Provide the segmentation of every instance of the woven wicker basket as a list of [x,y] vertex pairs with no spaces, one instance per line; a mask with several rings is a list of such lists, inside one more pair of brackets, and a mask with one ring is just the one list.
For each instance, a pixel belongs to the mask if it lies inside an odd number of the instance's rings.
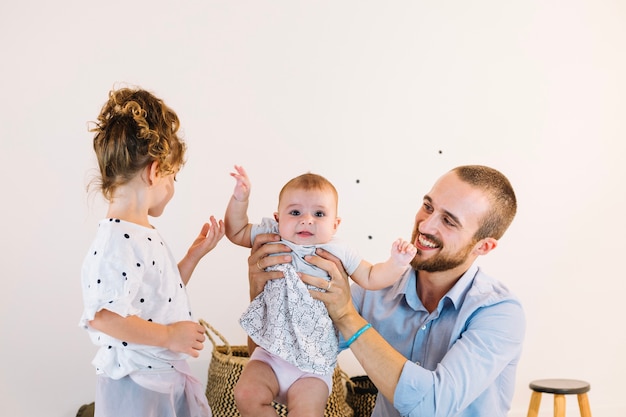
[[378,391],[375,386],[367,375],[353,376],[346,382],[347,394],[347,401],[349,405],[354,411],[354,417],[370,417],[374,408]]
[[[233,392],[235,386],[244,367],[249,361],[248,347],[244,345],[230,345],[226,339],[218,331],[201,318],[200,323],[206,328],[205,333],[213,345],[212,357],[208,371],[208,378],[206,390],[206,395],[214,417],[241,417],[236,407]],[[354,413],[346,401],[346,388],[343,383],[349,379],[343,371],[337,366],[334,372],[332,380],[332,391],[326,406],[324,417],[353,417]],[[287,417],[287,407],[279,403],[272,403],[279,417]],[[213,335],[217,336],[223,344],[218,345]]]

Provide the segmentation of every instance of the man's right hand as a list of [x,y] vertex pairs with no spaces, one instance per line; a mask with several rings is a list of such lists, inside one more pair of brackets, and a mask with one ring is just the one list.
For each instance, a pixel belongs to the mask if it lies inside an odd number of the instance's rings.
[[250,300],[254,299],[258,295],[262,292],[267,281],[285,277],[281,271],[264,271],[267,267],[291,262],[291,255],[284,255],[270,256],[268,255],[284,252],[291,252],[291,249],[286,245],[280,243],[274,244],[265,244],[269,242],[280,242],[280,236],[276,234],[258,234],[254,240],[254,243],[251,249],[251,254],[248,259],[249,269],[249,280]]

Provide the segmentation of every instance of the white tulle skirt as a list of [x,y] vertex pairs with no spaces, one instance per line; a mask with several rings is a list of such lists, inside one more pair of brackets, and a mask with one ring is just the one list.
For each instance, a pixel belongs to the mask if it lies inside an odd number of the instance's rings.
[[171,371],[159,372],[138,372],[116,380],[101,374],[97,376],[95,404],[95,417],[211,417],[212,415],[201,383],[191,375],[172,369]]

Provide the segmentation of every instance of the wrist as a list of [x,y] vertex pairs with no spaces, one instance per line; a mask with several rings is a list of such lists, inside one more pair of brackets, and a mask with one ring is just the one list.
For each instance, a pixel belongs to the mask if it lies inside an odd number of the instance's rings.
[[244,197],[243,199],[238,199],[233,193],[232,197],[232,201],[233,200],[239,203],[248,203],[248,198]]
[[348,339],[344,342],[339,344],[339,348],[343,350],[343,349],[347,349],[364,333],[373,326],[369,323],[367,323],[360,328]]
[[407,261],[399,257],[393,257],[393,256],[389,258],[389,264],[393,267],[398,269],[399,270],[403,270],[409,266],[411,261]]
[[186,279],[187,281],[201,260],[201,256],[199,256],[190,250],[189,250],[185,256],[179,261],[178,266],[179,271],[186,285]]
[[364,318],[360,316],[356,310],[345,315],[341,319],[333,321],[337,328],[341,333],[345,340],[348,340],[362,328],[368,324],[368,323]]

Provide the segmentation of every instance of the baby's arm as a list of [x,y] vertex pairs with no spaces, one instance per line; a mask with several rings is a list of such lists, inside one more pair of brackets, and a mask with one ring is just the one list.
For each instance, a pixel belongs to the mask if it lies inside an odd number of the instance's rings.
[[383,263],[378,263],[373,265],[366,261],[362,261],[351,277],[357,284],[366,289],[371,290],[377,290],[387,287],[397,281],[405,272],[416,254],[417,250],[415,246],[409,242],[399,238],[392,244],[391,255],[389,259]]
[[165,325],[145,320],[137,316],[123,317],[108,310],[104,309],[97,312],[94,319],[89,322],[90,326],[98,330],[124,342],[162,347],[175,352],[185,353],[193,357],[199,357],[199,351],[203,349],[205,337],[204,332],[204,327],[198,323],[190,321],[182,321]]
[[235,189],[227,207],[224,220],[225,224],[225,232],[228,239],[235,244],[246,247],[251,248],[251,229],[252,225],[249,223],[247,213],[251,184],[246,172],[243,167],[235,165],[236,172],[230,174],[236,181]]
[[225,230],[224,222],[221,220],[217,221],[214,216],[210,216],[210,223],[205,223],[202,228],[200,233],[195,239],[184,258],[178,264],[179,270],[183,283],[187,284],[195,268],[201,259],[216,246],[219,241],[224,236]]

